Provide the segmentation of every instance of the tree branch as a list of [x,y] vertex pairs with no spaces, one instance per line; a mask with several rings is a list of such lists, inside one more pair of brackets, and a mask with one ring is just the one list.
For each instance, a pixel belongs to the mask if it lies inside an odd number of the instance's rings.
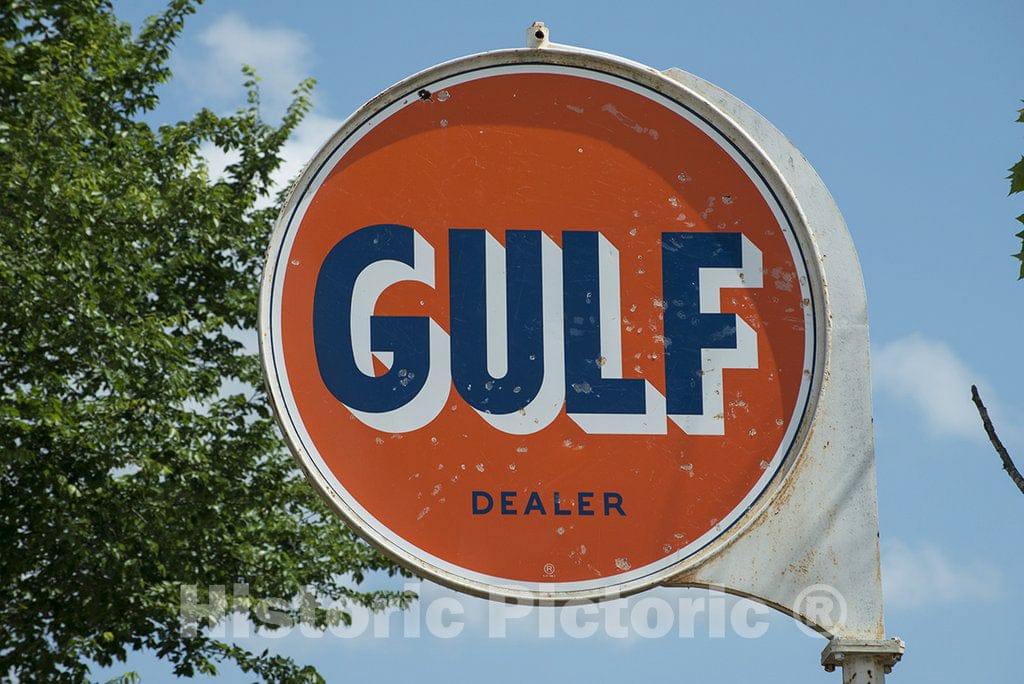
[[997,435],[986,408],[975,385],[972,385],[971,389],[973,401],[981,417],[985,429],[992,444],[1002,461],[1004,469],[1024,495],[1024,478],[1015,465],[1008,452]]

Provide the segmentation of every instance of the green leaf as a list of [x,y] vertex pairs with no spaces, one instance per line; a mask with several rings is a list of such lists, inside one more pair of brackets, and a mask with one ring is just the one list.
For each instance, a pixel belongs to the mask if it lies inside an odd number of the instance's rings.
[[1010,181],[1010,189],[1009,194],[1013,194],[1024,191],[1024,156],[1022,156],[1020,160],[1009,169],[1010,173],[1008,177]]

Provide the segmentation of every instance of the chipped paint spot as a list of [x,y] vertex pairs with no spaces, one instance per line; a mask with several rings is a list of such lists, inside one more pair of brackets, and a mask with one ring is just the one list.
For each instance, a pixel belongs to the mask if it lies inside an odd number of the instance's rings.
[[440,121],[440,125],[443,129],[444,128],[448,126],[448,120],[446,119],[441,119]]
[[475,467],[477,471],[482,473],[485,469],[483,464],[482,463],[478,463]]
[[692,177],[685,173],[681,171],[677,176],[677,180],[682,183],[686,183],[692,180]]
[[700,213],[701,218],[706,220],[714,210],[716,199],[714,196],[710,196],[707,198],[706,209]]
[[614,562],[616,566],[619,570],[625,571],[630,569],[631,565],[628,558],[616,558]]
[[430,506],[425,506],[420,512],[417,517],[417,520],[420,520],[429,513],[430,509]]
[[450,93],[446,90],[441,90],[437,95],[437,99],[439,102],[443,102],[447,101],[450,97]]
[[631,118],[621,112],[611,103],[607,103],[601,107],[601,110],[612,115],[621,123],[639,134],[646,134],[654,140],[658,140],[659,134],[656,129],[648,128],[642,126]]
[[584,108],[581,106],[575,105],[566,105],[566,109],[578,114],[582,114],[584,112]]
[[769,272],[776,289],[787,292],[792,291],[793,287],[794,274],[780,267],[775,267]]

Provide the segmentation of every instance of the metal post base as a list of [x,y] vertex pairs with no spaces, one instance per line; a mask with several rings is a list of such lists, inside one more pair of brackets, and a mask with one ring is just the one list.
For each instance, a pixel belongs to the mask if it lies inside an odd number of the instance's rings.
[[842,668],[843,684],[884,684],[885,676],[902,657],[905,650],[904,642],[898,638],[878,640],[838,639],[833,638],[821,653],[821,662],[827,672],[833,672],[837,666]]

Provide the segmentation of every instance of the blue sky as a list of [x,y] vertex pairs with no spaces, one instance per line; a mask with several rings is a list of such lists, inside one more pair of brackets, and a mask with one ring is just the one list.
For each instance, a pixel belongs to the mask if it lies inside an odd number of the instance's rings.
[[[387,86],[437,62],[488,49],[523,46],[525,27],[538,18],[552,27],[552,40],[612,52],[660,68],[677,66],[719,85],[758,109],[797,145],[823,178],[843,212],[857,246],[868,288],[873,355],[876,448],[888,633],[907,640],[907,657],[891,675],[894,682],[949,680],[1019,681],[1014,654],[1024,633],[1018,611],[1024,597],[1017,581],[1024,561],[1024,499],[1001,470],[969,400],[969,384],[979,383],[1007,443],[1024,466],[1024,400],[1021,396],[1024,283],[1017,283],[1015,216],[1024,212],[1024,198],[1007,198],[1006,168],[1024,153],[1024,125],[1012,123],[1024,94],[1023,4],[1016,2],[797,3],[793,2],[651,3],[390,3],[213,1],[190,20],[174,57],[175,80],[165,88],[158,119],[182,119],[201,106],[228,111],[242,102],[240,64],[249,62],[262,74],[269,111],[279,112],[291,88],[305,76],[317,77],[316,107],[288,147],[287,175],[294,172],[353,110]],[[730,682],[755,674],[764,682],[839,682],[816,664],[824,640],[810,637],[783,615],[756,616],[769,625],[763,637],[747,638],[730,628],[720,637],[706,615],[697,617],[693,636],[615,638],[604,633],[576,640],[557,628],[555,637],[542,637],[539,614],[515,621],[507,639],[488,639],[487,604],[467,599],[464,631],[456,638],[388,638],[291,635],[281,640],[244,639],[254,650],[269,647],[317,665],[331,682],[346,678],[519,682],[564,679]],[[170,678],[169,668],[142,654],[128,664],[153,682]],[[160,6],[158,2],[118,2],[120,16],[134,23]],[[703,592],[657,590],[656,597],[719,600]],[[451,595],[447,590],[424,586],[425,603]],[[400,632],[400,616],[393,616],[390,628]],[[229,680],[248,681],[226,667]]]

